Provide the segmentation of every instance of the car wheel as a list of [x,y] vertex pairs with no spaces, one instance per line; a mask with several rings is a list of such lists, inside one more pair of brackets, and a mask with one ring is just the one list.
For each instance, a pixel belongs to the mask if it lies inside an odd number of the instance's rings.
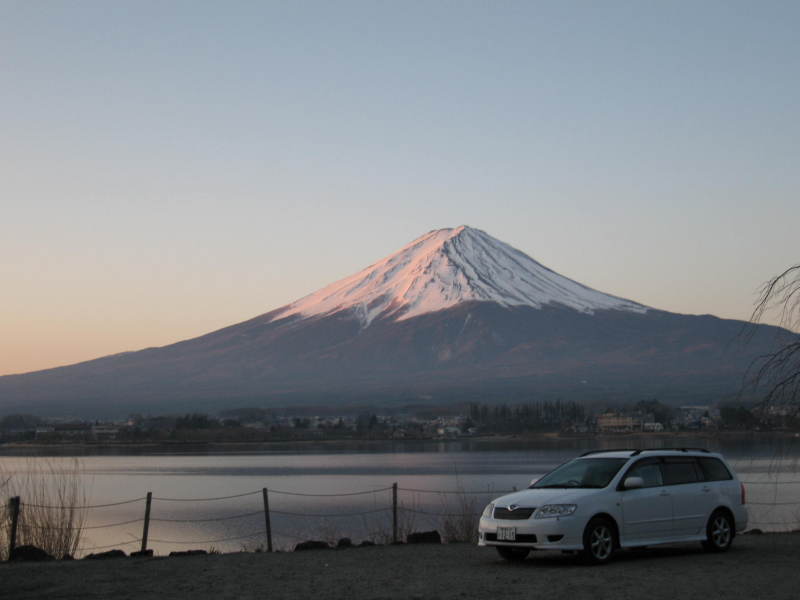
[[529,555],[529,549],[525,548],[516,548],[501,546],[496,546],[496,549],[499,555],[504,559],[511,562],[517,562],[522,561]]
[[706,550],[716,552],[722,552],[728,550],[732,543],[735,533],[735,529],[733,521],[729,514],[724,511],[716,511],[710,516],[706,529],[706,533],[707,539],[701,543]]
[[583,549],[582,556],[585,561],[591,564],[602,564],[608,562],[612,557],[617,546],[616,529],[611,521],[605,518],[600,517],[590,520],[584,531],[583,538]]

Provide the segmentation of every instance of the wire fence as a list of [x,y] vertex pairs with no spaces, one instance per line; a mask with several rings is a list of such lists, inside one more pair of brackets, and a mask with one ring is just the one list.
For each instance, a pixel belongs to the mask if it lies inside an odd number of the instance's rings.
[[87,547],[80,550],[86,552],[97,550],[105,550],[114,548],[118,548],[121,546],[125,546],[131,544],[138,544],[141,542],[141,538],[136,538],[136,539],[124,541],[106,545]]
[[78,509],[82,510],[112,507],[135,503],[145,500],[147,498],[144,497],[104,504],[86,505],[47,505],[31,503],[26,503],[25,505],[32,508],[63,510],[74,510]]
[[[79,547],[76,553],[81,555],[112,548],[130,548],[144,555],[152,552],[149,543],[177,546],[219,544],[251,540],[265,544],[267,551],[273,551],[273,538],[292,540],[310,539],[295,532],[272,529],[272,516],[309,519],[370,518],[382,515],[389,530],[382,532],[386,542],[399,542],[401,536],[410,532],[414,518],[418,516],[431,522],[438,520],[453,531],[459,526],[468,535],[474,534],[483,505],[477,502],[482,498],[491,499],[517,490],[498,490],[489,488],[481,490],[434,490],[399,486],[395,485],[343,493],[309,493],[265,488],[224,496],[180,498],[154,496],[149,491],[146,496],[106,503],[88,505],[30,504],[16,497],[6,506],[0,506],[0,521],[21,530],[30,529],[61,531],[95,531],[118,527],[141,527],[141,533],[113,543]],[[118,521],[85,525],[81,523],[65,526],[26,522],[26,509],[82,512],[137,504],[144,503],[142,516]],[[263,518],[262,524],[246,533],[198,539],[170,539],[150,536],[151,523],[173,526],[231,522]],[[211,516],[185,517],[162,513],[158,503],[190,504],[229,501],[261,496],[261,506],[256,510]],[[359,510],[313,511],[270,507],[270,499],[276,497],[322,499],[368,497],[373,497],[373,506]],[[775,527],[783,531],[800,526],[800,509],[793,515],[778,520],[772,510],[800,505],[800,500],[774,498],[770,500],[747,501],[748,506],[756,507],[757,519],[751,514],[750,527]],[[744,480],[746,486],[776,485],[800,485],[800,481],[784,481]],[[419,497],[440,497],[441,510],[434,510],[429,503],[419,506]],[[11,535],[10,557],[16,535],[15,530]],[[454,496],[457,505],[454,511],[451,500]]]
[[[435,490],[400,487],[396,484],[372,489],[334,493],[314,493],[266,488],[221,496],[201,497],[178,497],[154,496],[151,492],[145,496],[104,503],[82,505],[27,503],[21,498],[11,510],[2,505],[2,511],[16,510],[19,519],[17,525],[20,530],[31,529],[58,531],[94,532],[117,527],[140,527],[141,535],[109,544],[81,546],[76,553],[81,554],[112,548],[138,546],[138,552],[147,553],[149,544],[186,545],[216,544],[246,540],[257,540],[265,543],[270,551],[273,547],[273,537],[291,540],[301,540],[309,538],[290,531],[271,529],[272,516],[307,519],[343,519],[383,517],[390,527],[384,534],[388,541],[397,542],[403,531],[400,523],[405,513],[440,518],[476,518],[478,510],[455,512],[448,510],[436,511],[420,509],[401,500],[399,496],[429,494],[447,498],[452,495],[469,496],[498,496],[515,490]],[[145,504],[141,515],[134,518],[85,525],[81,523],[64,526],[48,523],[27,523],[25,517],[26,509],[82,512],[132,505]],[[239,521],[263,517],[264,525],[258,530],[244,534],[188,539],[168,539],[164,536],[150,536],[150,528],[158,524],[173,525],[198,525]],[[172,516],[168,510],[165,515],[158,507],[159,503],[194,504],[240,500],[261,495],[263,504],[259,509],[219,515],[194,517]],[[375,498],[374,506],[353,510],[301,510],[269,506],[269,499],[275,497],[297,498],[326,500],[351,499],[371,496]]]

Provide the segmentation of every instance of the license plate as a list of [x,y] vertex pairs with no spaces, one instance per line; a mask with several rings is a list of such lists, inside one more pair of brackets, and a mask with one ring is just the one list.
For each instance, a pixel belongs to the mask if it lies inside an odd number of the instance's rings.
[[516,541],[516,528],[498,527],[497,530],[497,541]]

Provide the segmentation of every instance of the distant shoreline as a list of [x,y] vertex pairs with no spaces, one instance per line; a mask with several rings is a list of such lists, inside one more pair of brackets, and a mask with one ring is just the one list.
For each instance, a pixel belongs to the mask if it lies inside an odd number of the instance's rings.
[[225,452],[250,451],[260,449],[329,447],[389,447],[416,446],[430,444],[491,445],[541,444],[545,446],[556,445],[570,446],[572,442],[577,447],[609,447],[609,442],[620,442],[614,447],[635,446],[653,446],[647,442],[673,440],[676,446],[697,444],[698,440],[736,441],[781,440],[800,439],[800,433],[792,432],[737,431],[693,432],[681,432],[594,434],[539,433],[516,435],[493,435],[446,438],[400,439],[313,439],[228,442],[170,441],[115,442],[111,441],[21,442],[0,442],[0,455],[25,455],[27,451],[40,452],[50,450],[61,452],[70,451],[96,451],[109,452],[129,450],[136,451],[149,450],[157,452],[184,451],[214,451]]

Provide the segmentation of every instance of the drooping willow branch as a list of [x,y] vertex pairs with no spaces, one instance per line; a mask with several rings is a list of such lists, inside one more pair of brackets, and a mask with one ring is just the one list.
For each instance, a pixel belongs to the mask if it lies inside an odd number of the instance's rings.
[[759,323],[767,312],[778,307],[780,314],[778,321],[781,326],[791,330],[800,325],[800,263],[787,269],[764,284],[761,288],[759,298],[749,320],[753,323]]
[[[761,323],[767,313],[778,310],[778,324],[784,328],[783,334],[788,334],[783,345],[776,351],[763,355],[756,359],[748,372],[750,386],[767,390],[762,400],[764,404],[795,403],[800,399],[800,336],[790,332],[800,330],[800,263],[790,267],[764,284],[750,319],[751,324]],[[751,335],[755,334],[755,328],[751,328]]]

